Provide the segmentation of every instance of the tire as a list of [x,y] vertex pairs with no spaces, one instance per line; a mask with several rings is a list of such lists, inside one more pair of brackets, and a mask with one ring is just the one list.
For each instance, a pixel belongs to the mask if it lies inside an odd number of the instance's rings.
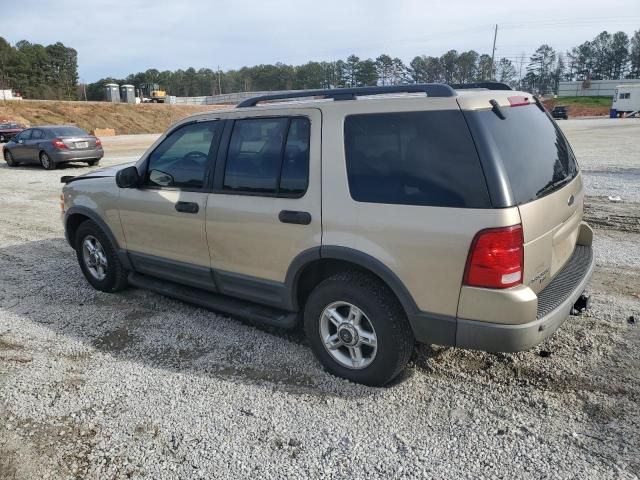
[[88,166],[92,167],[93,166],[97,165],[99,162],[99,160],[95,159],[94,159],[86,162]]
[[4,135],[2,134],[0,134],[0,143],[5,143],[6,141],[6,139]]
[[5,161],[9,167],[14,167],[18,165],[18,162],[16,162],[12,155],[10,151],[5,149],[4,152],[4,157]]
[[[101,228],[91,220],[87,220],[78,227],[75,238],[75,243],[77,258],[81,269],[86,279],[95,289],[105,292],[112,293],[124,289],[127,285],[127,277],[128,273],[120,261],[115,247]],[[91,249],[84,243],[87,242],[97,249],[95,255],[91,255]],[[102,265],[102,269],[97,267]]]
[[[376,278],[369,275],[353,271],[346,271],[337,274],[323,281],[311,292],[304,309],[304,327],[306,336],[316,356],[327,371],[337,376],[359,383],[371,386],[383,386],[391,381],[403,370],[410,358],[415,343],[415,339],[403,309],[389,288]],[[349,323],[352,316],[357,319],[357,313],[353,314],[353,306],[362,313],[358,328],[353,326],[359,322]],[[361,355],[354,360],[353,349],[357,350],[359,341]],[[332,348],[325,346],[325,338],[331,338]],[[371,338],[375,339],[375,350],[371,345]],[[327,316],[327,311],[338,312]]]
[[42,167],[47,170],[53,170],[57,168],[57,165],[54,163],[46,152],[42,151],[39,156]]

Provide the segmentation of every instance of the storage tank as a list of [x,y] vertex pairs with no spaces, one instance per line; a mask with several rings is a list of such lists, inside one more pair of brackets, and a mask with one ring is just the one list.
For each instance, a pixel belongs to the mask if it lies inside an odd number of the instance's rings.
[[116,103],[120,102],[120,93],[118,84],[112,83],[105,85],[105,97],[107,102],[111,102]]
[[135,89],[134,85],[126,84],[121,86],[120,87],[120,98],[123,103],[128,103],[135,104],[136,102]]

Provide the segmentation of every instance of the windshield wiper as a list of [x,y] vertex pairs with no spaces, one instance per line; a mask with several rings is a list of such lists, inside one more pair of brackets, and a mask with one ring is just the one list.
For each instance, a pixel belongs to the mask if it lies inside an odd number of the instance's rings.
[[539,197],[551,192],[566,184],[574,177],[568,176],[562,179],[554,181],[554,180],[549,181],[546,185],[536,192],[536,197],[540,198]]

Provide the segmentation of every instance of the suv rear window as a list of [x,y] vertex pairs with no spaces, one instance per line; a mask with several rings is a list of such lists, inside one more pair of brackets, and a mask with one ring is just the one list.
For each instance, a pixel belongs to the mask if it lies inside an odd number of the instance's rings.
[[547,114],[533,105],[501,108],[505,119],[500,119],[492,110],[483,111],[465,112],[471,122],[481,122],[489,138],[483,139],[496,148],[490,148],[503,164],[507,174],[512,194],[516,204],[523,204],[546,195],[562,187],[577,175],[578,169],[574,155],[559,127],[551,120]]
[[353,115],[346,118],[344,128],[346,163],[350,193],[354,200],[362,202],[449,207],[490,208],[490,201],[484,176],[472,138],[461,112],[456,110],[405,112]]

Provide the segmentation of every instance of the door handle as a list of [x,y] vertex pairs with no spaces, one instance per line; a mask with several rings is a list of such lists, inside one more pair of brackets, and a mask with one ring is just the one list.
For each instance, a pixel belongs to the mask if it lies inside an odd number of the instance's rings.
[[180,212],[187,213],[195,214],[199,212],[199,206],[197,203],[193,202],[186,202],[180,201],[175,204],[175,209]]
[[295,211],[281,210],[278,217],[280,222],[285,223],[308,225],[311,223],[312,218],[310,213],[301,211]]

